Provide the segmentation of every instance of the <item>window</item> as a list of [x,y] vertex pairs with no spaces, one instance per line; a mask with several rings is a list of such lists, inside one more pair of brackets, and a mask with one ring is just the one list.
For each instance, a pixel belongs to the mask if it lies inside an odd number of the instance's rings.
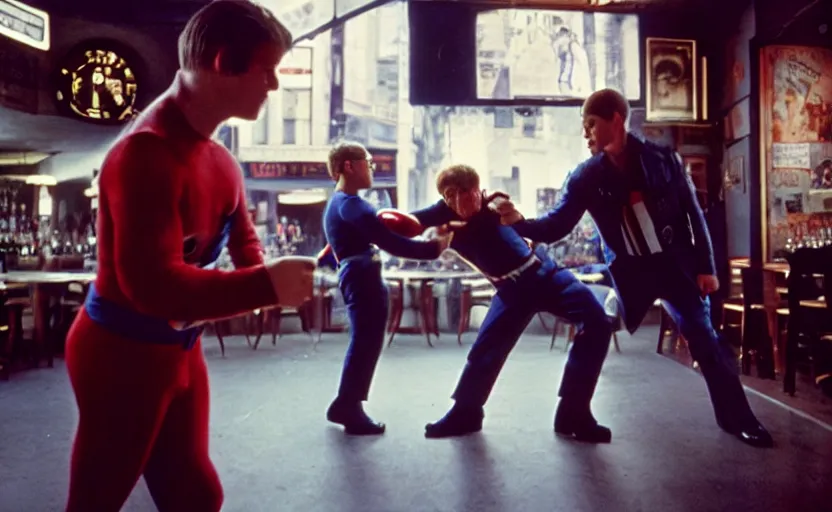
[[513,128],[514,124],[514,108],[497,107],[494,111],[494,128]]
[[538,129],[538,115],[531,115],[523,117],[522,133],[524,137],[534,138]]
[[253,124],[252,129],[252,144],[257,145],[267,145],[269,141],[268,119],[269,115],[269,101],[265,102],[261,111],[258,117]]
[[297,136],[297,121],[294,119],[290,119],[284,118],[283,123],[283,139],[282,143],[285,145],[291,145],[296,144]]
[[283,120],[283,144],[288,144],[307,145],[311,144],[311,116],[312,112],[311,89],[283,89],[283,96],[282,108]]

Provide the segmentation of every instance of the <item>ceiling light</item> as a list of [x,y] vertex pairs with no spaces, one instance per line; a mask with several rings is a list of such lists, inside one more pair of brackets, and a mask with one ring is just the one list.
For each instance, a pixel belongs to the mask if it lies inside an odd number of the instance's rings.
[[57,180],[54,176],[48,175],[31,175],[26,177],[25,181],[27,185],[46,186],[53,186],[57,185]]
[[298,190],[283,194],[278,194],[278,201],[280,204],[291,205],[308,205],[326,202],[327,198],[327,193],[326,189],[307,189],[303,190]]
[[35,175],[0,175],[0,180],[16,181],[23,182],[28,185],[43,186],[53,186],[57,185],[57,180],[54,176],[37,174]]
[[47,153],[33,152],[0,152],[0,166],[36,165],[52,155]]

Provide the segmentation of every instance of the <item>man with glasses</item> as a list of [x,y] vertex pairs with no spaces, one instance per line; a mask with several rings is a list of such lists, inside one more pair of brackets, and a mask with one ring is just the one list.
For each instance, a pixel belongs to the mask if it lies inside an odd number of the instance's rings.
[[329,253],[338,269],[339,285],[346,305],[350,326],[350,342],[345,359],[338,394],[327,411],[327,420],[342,425],[348,435],[377,435],[385,432],[385,425],[374,421],[365,413],[362,403],[367,400],[374,372],[382,350],[388,310],[388,293],[381,274],[381,259],[374,246],[403,258],[430,260],[438,258],[447,246],[447,236],[428,241],[416,241],[394,233],[378,218],[376,210],[370,203],[358,196],[359,191],[372,187],[372,173],[375,167],[367,150],[361,144],[346,142],[334,146],[329,155],[328,168],[330,175],[336,182],[336,190],[326,206],[323,222],[325,234],[331,249]]

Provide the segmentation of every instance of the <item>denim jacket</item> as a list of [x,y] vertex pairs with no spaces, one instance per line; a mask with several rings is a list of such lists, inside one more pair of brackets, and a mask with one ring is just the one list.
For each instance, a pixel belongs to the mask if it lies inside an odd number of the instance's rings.
[[[672,150],[638,138],[629,133],[627,141],[628,151],[636,150],[644,180],[643,201],[656,229],[656,235],[665,254],[669,255],[684,273],[692,279],[701,274],[714,275],[715,269],[712,246],[707,226],[689,177],[683,167],[681,157]],[[587,210],[591,215],[606,245],[612,254],[608,261],[617,289],[626,281],[638,280],[635,275],[624,276],[623,267],[631,274],[632,270],[650,272],[648,268],[639,269],[640,257],[629,257],[621,229],[623,207],[627,200],[628,189],[622,172],[615,167],[604,153],[599,153],[579,165],[568,177],[560,200],[553,210],[536,219],[525,220],[513,225],[519,234],[536,242],[552,243],[568,235]],[[655,300],[650,292],[633,292],[640,297],[639,303]],[[626,308],[629,293],[620,293],[620,297]],[[613,264],[618,260],[627,260],[625,264]]]

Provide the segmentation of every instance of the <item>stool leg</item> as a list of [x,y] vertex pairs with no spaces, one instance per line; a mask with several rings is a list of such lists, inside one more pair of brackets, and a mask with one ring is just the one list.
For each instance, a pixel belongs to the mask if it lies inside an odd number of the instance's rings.
[[458,345],[462,347],[462,341],[461,339],[463,332],[467,331],[470,326],[470,317],[471,309],[473,306],[470,292],[465,291],[462,295],[460,301],[460,317],[458,327]]
[[274,332],[277,334],[272,337],[273,346],[276,346],[276,340],[280,338],[282,334],[281,332],[282,316],[282,308],[278,308],[274,311],[275,317]]
[[569,326],[566,344],[565,345],[563,351],[566,352],[568,351],[570,344],[574,342],[574,340],[576,333],[576,327],[574,324],[570,324]]
[[557,334],[562,324],[562,322],[557,318],[556,317],[553,325],[552,334],[550,345],[550,351],[552,351],[555,345],[556,341]]
[[388,324],[388,330],[390,334],[387,345],[388,347],[392,344],[394,337],[400,326],[403,313],[403,296],[400,294],[395,296],[392,306],[393,311],[390,316],[390,320]]
[[221,351],[224,355],[224,342],[222,334],[222,329],[221,331],[222,323],[220,322],[215,322],[214,325],[214,330],[221,348]]
[[[12,359],[12,346],[11,325],[5,325],[2,332],[0,332],[0,380],[8,381],[10,379]],[[9,314],[8,324],[11,323],[10,319],[11,315]]]

